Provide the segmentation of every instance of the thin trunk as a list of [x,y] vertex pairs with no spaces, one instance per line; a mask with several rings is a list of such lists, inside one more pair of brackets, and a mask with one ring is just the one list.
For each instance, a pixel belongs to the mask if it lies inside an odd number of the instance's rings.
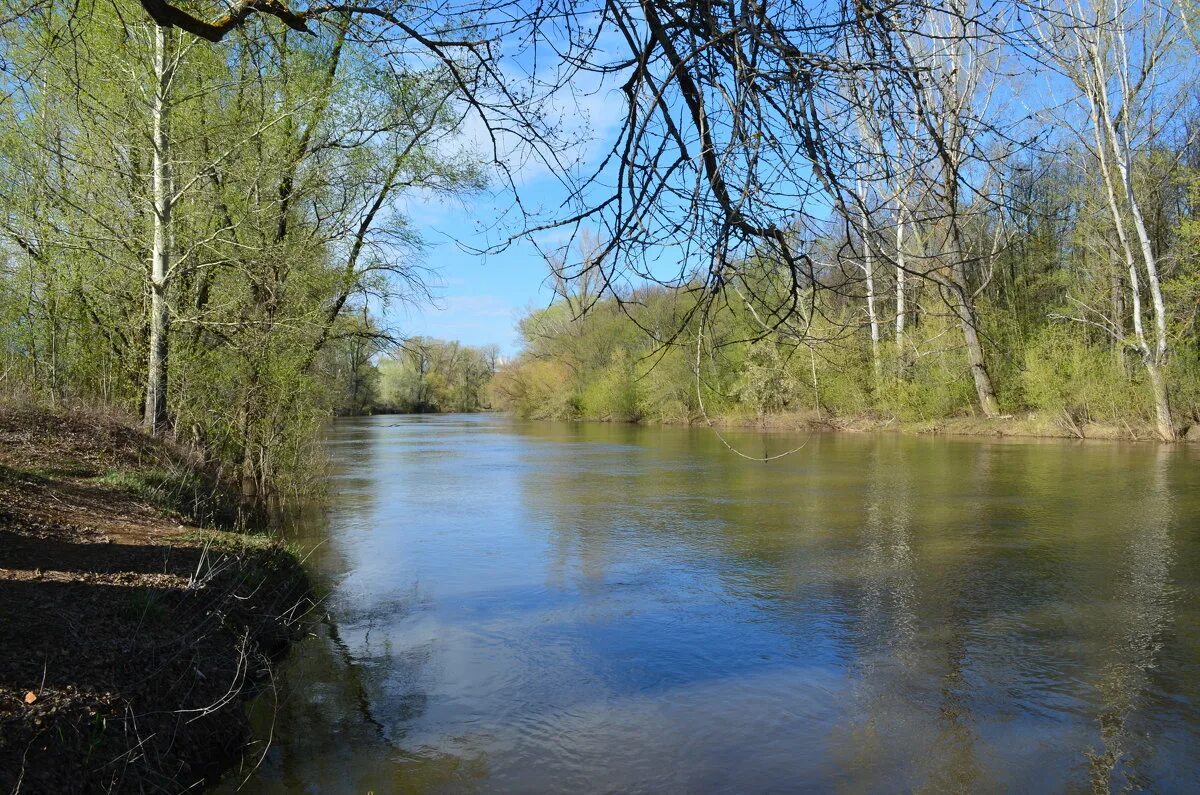
[[173,201],[170,165],[169,92],[172,75],[168,60],[168,28],[155,25],[155,85],[152,104],[153,126],[152,140],[153,146],[152,184],[153,196],[153,241],[150,262],[151,302],[149,324],[149,359],[145,399],[144,428],[149,434],[161,434],[168,426],[167,390],[170,317],[167,298],[171,250],[171,216]]
[[[1125,193],[1126,198],[1138,237],[1145,269],[1147,274],[1148,290],[1153,308],[1156,332],[1155,349],[1155,365],[1165,365],[1168,349],[1165,306],[1158,273],[1157,259],[1141,208],[1135,192],[1132,177],[1133,155],[1130,128],[1132,121],[1129,117],[1129,88],[1126,75],[1121,73],[1123,92],[1127,99],[1121,107],[1122,122],[1119,131],[1109,115],[1105,113],[1105,119]],[[1118,34],[1122,52],[1125,51],[1124,32]],[[1106,86],[1100,85],[1101,90],[1105,92]]]
[[[255,509],[258,496],[257,480],[254,464],[254,446],[252,440],[252,416],[254,412],[254,389],[253,384],[244,395],[238,415],[238,439],[242,446],[242,452],[240,468],[240,490],[243,511],[249,514]],[[251,378],[252,382],[257,380],[255,374]]]
[[896,354],[899,359],[902,355],[904,339],[906,317],[905,292],[906,261],[904,245],[904,232],[905,224],[903,212],[903,205],[901,205],[898,214],[898,219],[895,233],[896,259],[895,286],[895,304],[896,308],[895,331]]
[[1178,437],[1169,403],[1167,384],[1162,368],[1166,363],[1168,348],[1164,300],[1158,275],[1157,263],[1139,204],[1135,198],[1128,160],[1130,155],[1128,136],[1126,131],[1125,148],[1125,157],[1118,157],[1118,168],[1125,186],[1126,197],[1140,242],[1143,260],[1147,275],[1147,287],[1154,313],[1155,331],[1155,346],[1152,354],[1146,357],[1145,365],[1155,404],[1156,428],[1159,435],[1164,441],[1175,441]]
[[978,319],[964,265],[962,240],[956,217],[950,217],[950,226],[953,248],[953,264],[951,268],[951,293],[955,304],[954,309],[960,321],[966,345],[970,367],[981,409],[986,418],[994,418],[1000,415],[999,405],[987,365],[979,333]]
[[1110,320],[1114,335],[1113,344],[1113,353],[1116,366],[1122,374],[1127,375],[1124,346],[1125,326],[1125,312],[1124,287],[1119,268],[1114,268],[1110,278],[1110,285],[1112,312]]
[[[956,304],[955,311],[960,321],[967,349],[970,367],[981,409],[986,417],[992,418],[1000,416],[999,407],[986,362],[978,331],[978,322],[976,313],[964,280],[956,274],[956,284],[952,289]],[[961,265],[954,270],[961,271]]]
[[870,330],[873,370],[877,380],[880,374],[880,331],[876,308],[873,267],[873,259],[870,245],[865,245],[864,267],[866,286],[866,301]]
[[880,356],[879,351],[880,333],[875,301],[874,276],[870,222],[865,209],[866,195],[860,181],[857,186],[858,197],[860,204],[860,233],[863,245],[863,256],[862,267],[865,276],[866,294],[866,306],[868,316],[871,346],[873,371],[877,381],[880,373]]

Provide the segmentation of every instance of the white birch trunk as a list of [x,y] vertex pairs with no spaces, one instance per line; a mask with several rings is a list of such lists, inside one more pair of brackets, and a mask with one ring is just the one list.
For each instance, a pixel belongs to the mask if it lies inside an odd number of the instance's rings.
[[[864,245],[864,261],[863,266],[865,274],[866,292],[866,301],[870,332],[873,370],[876,378],[880,376],[880,330],[876,307],[876,297],[874,283],[874,266],[871,247],[869,243]],[[868,230],[864,227],[863,233],[868,235]]]
[[863,258],[861,266],[864,272],[866,291],[866,305],[868,317],[874,376],[878,379],[880,372],[880,355],[879,351],[880,333],[878,317],[876,309],[876,297],[874,283],[874,261],[872,253],[870,222],[866,212],[866,194],[860,182],[857,189],[860,206],[860,233],[863,245]]
[[[1076,33],[1076,50],[1084,67],[1078,81],[1087,101],[1093,129],[1093,136],[1110,212],[1128,271],[1132,319],[1136,344],[1144,366],[1154,402],[1156,431],[1165,442],[1178,439],[1170,406],[1168,388],[1163,370],[1169,350],[1166,323],[1166,313],[1155,254],[1134,187],[1132,176],[1133,159],[1130,127],[1134,122],[1129,107],[1133,99],[1128,79],[1128,56],[1123,28],[1118,27],[1114,35],[1114,42],[1121,58],[1116,73],[1121,86],[1120,129],[1113,117],[1113,107],[1108,88],[1109,75],[1098,41],[1085,40],[1082,33]],[[1126,208],[1138,239],[1140,257],[1147,277],[1147,290],[1153,310],[1155,333],[1153,344],[1147,337],[1142,307],[1140,277],[1137,260],[1127,229]],[[1121,206],[1112,172],[1114,165],[1119,176],[1125,207]],[[1097,37],[1102,23],[1097,23]]]
[[904,236],[905,222],[903,211],[903,203],[898,205],[898,216],[895,234],[896,260],[895,281],[895,305],[896,309],[895,326],[895,342],[897,350],[896,354],[898,358],[902,356],[906,318],[906,303],[905,288],[906,264]]
[[155,24],[155,43],[154,60],[155,82],[152,103],[152,146],[153,238],[150,262],[151,301],[149,323],[149,352],[143,427],[150,434],[161,434],[168,425],[167,392],[170,315],[167,300],[171,262],[171,217],[173,201],[171,176],[169,119],[170,109],[169,92],[172,75],[168,54],[168,28]]

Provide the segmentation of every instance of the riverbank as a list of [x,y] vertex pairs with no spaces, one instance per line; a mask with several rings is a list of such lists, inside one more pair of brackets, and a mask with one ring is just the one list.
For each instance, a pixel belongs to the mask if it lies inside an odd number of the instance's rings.
[[[710,426],[723,429],[755,429],[768,431],[797,432],[897,433],[911,435],[979,436],[1002,437],[1081,439],[1119,441],[1157,441],[1152,424],[1127,424],[1120,426],[1089,422],[1076,422],[1067,417],[1054,419],[1035,414],[1014,415],[997,418],[971,417],[950,417],[913,422],[862,415],[849,417],[818,415],[814,412],[792,412],[757,416],[751,415],[722,415],[703,420],[647,421],[643,424]],[[1181,429],[1179,441],[1200,443],[1200,423]]]
[[249,734],[243,700],[269,684],[271,663],[285,651],[311,605],[306,578],[295,554],[265,536],[225,532],[236,511],[236,501],[189,452],[146,436],[120,419],[87,413],[58,414],[29,409],[0,409],[0,790],[7,792],[108,791],[181,791],[203,785],[239,759]]

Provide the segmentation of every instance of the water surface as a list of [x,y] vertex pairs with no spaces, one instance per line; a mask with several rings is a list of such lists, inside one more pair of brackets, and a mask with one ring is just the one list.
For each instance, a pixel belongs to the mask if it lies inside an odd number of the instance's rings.
[[[271,745],[245,787],[255,792],[478,792],[1083,791],[1115,789],[1189,790],[1200,772],[1200,449],[1182,446],[818,435],[792,456],[765,465],[732,456],[708,430],[535,423],[478,415],[372,418],[337,422],[328,441],[335,472],[328,515],[298,533],[316,577],[329,592],[329,619],[282,666],[277,695],[255,705],[255,731]],[[744,433],[731,440],[755,456],[785,450],[805,437]]]

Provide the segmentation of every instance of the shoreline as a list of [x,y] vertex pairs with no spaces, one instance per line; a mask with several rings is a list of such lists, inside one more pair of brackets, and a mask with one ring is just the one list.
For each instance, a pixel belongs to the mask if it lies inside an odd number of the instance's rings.
[[209,476],[187,451],[144,434],[119,419],[87,413],[0,408],[0,789],[7,791],[179,791],[213,783],[240,759],[250,737],[245,702],[269,684],[272,665],[286,653],[312,603],[309,582],[295,554],[272,537],[215,529],[236,510],[233,494]]
[[1184,426],[1176,442],[1162,442],[1149,423],[1135,426],[1086,422],[1073,426],[1035,414],[1006,415],[998,418],[964,416],[918,421],[902,421],[895,418],[883,419],[867,415],[819,418],[812,412],[792,412],[762,415],[716,415],[709,420],[681,418],[661,419],[632,419],[617,417],[581,417],[569,418],[523,417],[510,411],[484,410],[475,412],[400,412],[384,411],[340,416],[334,419],[377,416],[446,416],[454,414],[496,414],[529,421],[539,421],[637,425],[645,427],[683,427],[782,433],[835,433],[962,437],[966,438],[1049,439],[1067,441],[1129,442],[1184,445],[1200,442],[1200,423]]
[[1184,444],[1200,442],[1200,423],[1184,428],[1176,442],[1164,442],[1158,438],[1151,426],[1120,426],[1089,422],[1071,426],[1035,414],[1013,415],[996,418],[970,417],[955,417],[918,421],[903,421],[893,418],[885,420],[865,415],[819,419],[812,413],[787,413],[758,416],[721,415],[711,418],[711,425],[703,420],[653,421],[638,423],[649,425],[674,425],[735,430],[756,430],[770,432],[885,434],[912,436],[938,436],[972,438],[1050,439],[1068,441],[1147,442],[1161,444]]

